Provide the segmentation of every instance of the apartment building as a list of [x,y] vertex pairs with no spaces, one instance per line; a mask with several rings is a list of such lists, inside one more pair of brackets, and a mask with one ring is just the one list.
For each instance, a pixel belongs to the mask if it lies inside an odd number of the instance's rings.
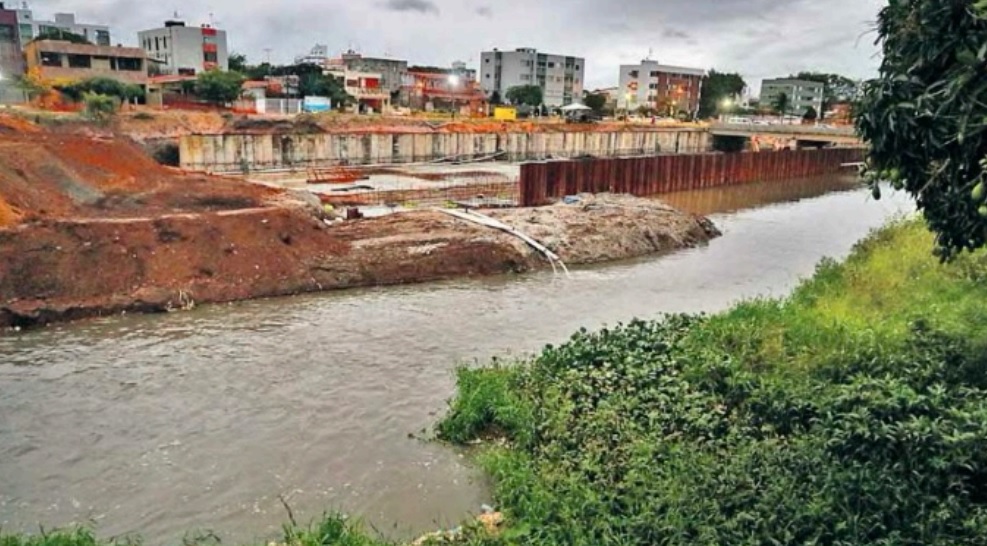
[[484,111],[483,107],[486,103],[486,97],[476,81],[476,71],[467,68],[465,63],[455,62],[451,68],[425,67],[410,67],[400,97],[401,103],[414,109],[477,113]]
[[379,87],[387,90],[388,93],[395,94],[400,91],[408,71],[408,62],[404,60],[376,57],[366,57],[352,50],[348,51],[342,54],[341,58],[328,60],[328,65],[331,70],[338,71],[342,69],[346,71],[376,74],[380,75]]
[[25,2],[20,8],[13,7],[8,8],[16,12],[19,40],[22,48],[35,38],[43,34],[53,35],[62,32],[68,32],[82,36],[95,45],[106,46],[112,45],[109,26],[77,22],[74,13],[55,13],[54,20],[36,19],[31,8],[30,10]]
[[102,46],[49,40],[37,40],[28,44],[24,49],[24,54],[28,71],[37,68],[43,77],[56,83],[82,80],[98,77],[106,77],[125,83],[146,86],[148,82],[147,63],[145,52],[139,48]]
[[617,103],[618,109],[633,110],[643,107],[656,110],[661,114],[674,116],[683,111],[693,115],[698,111],[702,92],[702,84],[706,73],[703,69],[664,65],[656,61],[643,60],[639,65],[620,65],[619,85]]
[[801,116],[811,107],[816,111],[818,115],[822,115],[825,92],[825,84],[813,81],[783,78],[763,80],[760,95],[760,103],[762,107],[774,108],[778,98],[782,93],[788,97],[788,105],[785,114]]
[[584,86],[585,60],[578,57],[539,53],[536,49],[522,48],[514,51],[501,51],[497,49],[481,53],[480,84],[483,91],[490,97],[496,93],[504,100],[509,89],[519,86],[536,85],[542,89],[544,104],[550,107],[559,107],[581,101]]
[[171,20],[165,22],[163,27],[138,32],[140,45],[150,59],[156,61],[161,74],[170,75],[193,75],[213,69],[229,70],[229,56],[226,32],[215,28],[210,25],[188,26],[183,21]]

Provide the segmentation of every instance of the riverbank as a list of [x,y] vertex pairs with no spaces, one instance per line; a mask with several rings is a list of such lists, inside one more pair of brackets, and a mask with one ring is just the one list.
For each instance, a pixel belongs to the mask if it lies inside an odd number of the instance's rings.
[[459,393],[438,429],[441,436],[453,442],[498,439],[479,459],[496,483],[496,495],[514,532],[510,539],[492,543],[587,544],[907,543],[936,544],[974,543],[987,533],[987,504],[981,489],[987,470],[987,411],[982,403],[987,392],[982,370],[987,363],[986,253],[981,252],[941,266],[931,253],[933,238],[917,220],[890,225],[862,241],[844,264],[827,261],[787,299],[751,301],[715,316],[674,316],[658,322],[638,322],[593,333],[585,332],[521,365],[459,371]]
[[[316,196],[305,192],[293,192],[228,178],[190,174],[160,166],[131,143],[116,139],[52,133],[9,118],[0,120],[0,282],[0,327],[28,327],[68,320],[130,312],[162,312],[211,303],[356,287],[424,282],[457,277],[522,272],[550,266],[541,255],[513,236],[432,210],[416,211],[365,219],[328,222]],[[532,219],[542,225],[533,233],[572,265],[633,257],[701,244],[719,234],[709,222],[654,201],[616,196],[584,196],[578,203],[535,210],[513,209],[491,214],[507,223],[530,228]]]

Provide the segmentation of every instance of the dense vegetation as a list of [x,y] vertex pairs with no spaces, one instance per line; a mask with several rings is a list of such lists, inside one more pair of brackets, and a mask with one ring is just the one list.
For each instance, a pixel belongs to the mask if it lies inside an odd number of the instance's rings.
[[496,481],[498,500],[507,511],[513,534],[502,542],[532,544],[848,544],[980,544],[987,535],[987,310],[987,256],[978,253],[942,267],[929,255],[930,235],[915,222],[888,227],[862,242],[845,265],[828,261],[788,299],[749,302],[714,317],[674,316],[658,322],[639,322],[595,333],[579,332],[565,345],[548,348],[528,365],[461,370],[458,397],[438,430],[443,437],[458,442],[504,435],[510,447],[490,449],[481,459]]
[[987,2],[970,0],[892,0],[881,12],[878,19],[879,40],[883,46],[883,59],[879,78],[866,86],[864,99],[858,110],[857,128],[871,147],[869,180],[875,189],[883,179],[913,194],[928,223],[937,234],[938,254],[946,260],[965,250],[980,248],[987,243],[987,177],[984,160],[987,153],[987,78]]
[[731,101],[740,97],[747,85],[741,75],[737,73],[730,73],[720,72],[712,68],[703,80],[698,117],[702,119],[711,118],[730,109],[723,106],[724,101]]

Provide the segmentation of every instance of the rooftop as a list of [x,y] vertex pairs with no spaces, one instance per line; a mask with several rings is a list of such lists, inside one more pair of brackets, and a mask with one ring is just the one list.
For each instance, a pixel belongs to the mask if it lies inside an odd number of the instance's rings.
[[109,46],[102,46],[90,44],[77,44],[65,41],[47,40],[37,40],[30,44],[42,52],[100,56],[111,57],[138,58],[142,59],[146,58],[146,54],[143,49],[131,47]]

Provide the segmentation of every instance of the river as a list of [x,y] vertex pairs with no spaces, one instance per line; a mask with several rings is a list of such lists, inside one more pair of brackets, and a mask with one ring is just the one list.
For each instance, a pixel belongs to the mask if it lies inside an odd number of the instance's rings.
[[676,194],[663,197],[679,207],[709,215],[725,234],[708,246],[630,262],[574,270],[569,278],[538,274],[342,292],[213,306],[168,315],[115,317],[0,337],[0,527],[7,532],[79,523],[94,525],[101,537],[140,533],[148,545],[179,544],[187,532],[213,531],[227,544],[258,542],[275,536],[287,516],[277,495],[283,495],[301,522],[332,508],[356,514],[386,536],[401,538],[454,524],[489,500],[488,486],[463,454],[442,445],[412,438],[434,423],[455,391],[452,371],[457,364],[528,353],[565,339],[572,331],[673,312],[717,311],[742,298],[786,294],[823,256],[842,257],[871,229],[912,207],[902,195],[875,202],[849,179],[835,177]]

